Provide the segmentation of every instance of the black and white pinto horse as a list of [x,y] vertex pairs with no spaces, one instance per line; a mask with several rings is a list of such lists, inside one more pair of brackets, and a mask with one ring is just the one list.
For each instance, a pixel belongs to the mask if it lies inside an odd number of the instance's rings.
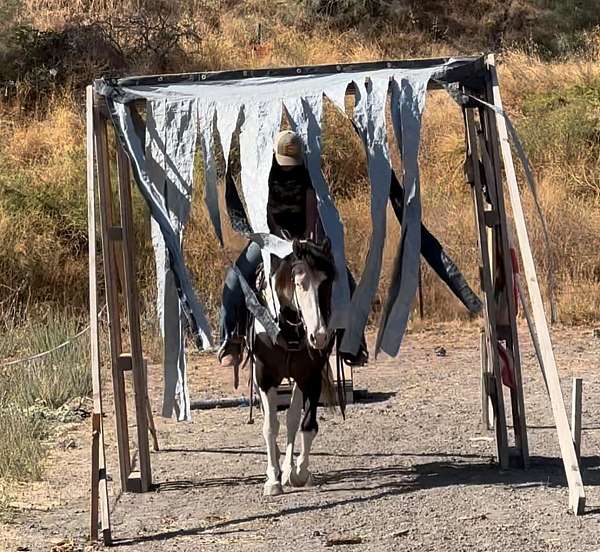
[[[328,361],[334,339],[332,332],[328,328],[331,298],[331,286],[336,273],[328,239],[320,244],[296,240],[293,244],[293,252],[272,269],[271,285],[266,287],[266,302],[273,301],[275,294],[279,308],[280,339],[275,345],[255,321],[255,336],[250,344],[255,363],[254,374],[254,383],[259,393],[264,417],[263,431],[267,452],[267,480],[264,486],[264,495],[269,497],[283,493],[282,484],[299,487],[313,485],[313,478],[308,468],[310,449],[318,430],[317,405],[323,389],[329,398],[334,397],[333,386]],[[280,451],[277,444],[279,425],[277,414],[277,388],[286,377],[294,380],[290,404],[287,414],[287,441],[282,469],[280,465]],[[294,442],[299,429],[301,448],[296,466],[294,456]]]

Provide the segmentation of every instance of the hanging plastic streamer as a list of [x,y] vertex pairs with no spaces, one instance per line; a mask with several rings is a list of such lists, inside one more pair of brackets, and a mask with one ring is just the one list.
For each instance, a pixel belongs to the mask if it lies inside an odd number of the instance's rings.
[[[158,100],[147,103],[146,147],[146,165],[148,174],[162,198],[163,206],[168,213],[171,226],[181,246],[184,226],[189,216],[193,179],[193,155],[196,143],[196,102]],[[157,222],[152,217],[151,222],[152,241],[155,254],[157,282],[157,313],[164,344],[163,353],[164,387],[162,416],[171,417],[174,410],[178,420],[190,420],[190,402],[186,371],[184,328],[185,316],[181,309],[174,275],[170,265],[163,235]]]

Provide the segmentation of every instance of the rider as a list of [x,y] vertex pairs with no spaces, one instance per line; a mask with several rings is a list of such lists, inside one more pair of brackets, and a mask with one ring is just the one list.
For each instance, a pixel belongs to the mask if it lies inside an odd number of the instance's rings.
[[[316,241],[322,232],[318,213],[316,196],[307,169],[304,164],[302,142],[298,134],[290,130],[283,130],[275,138],[273,161],[268,181],[269,187],[267,210],[268,225],[271,233],[287,239],[304,239],[311,238]],[[241,359],[243,339],[248,315],[245,305],[245,301],[237,273],[231,267],[227,273],[223,291],[220,327],[222,343],[219,353],[219,359],[222,366],[227,367],[238,365]],[[261,250],[258,244],[250,241],[236,262],[236,266],[247,281],[253,286],[257,269],[261,259]],[[364,363],[366,359],[366,350],[361,350],[357,358],[346,359],[352,364]]]

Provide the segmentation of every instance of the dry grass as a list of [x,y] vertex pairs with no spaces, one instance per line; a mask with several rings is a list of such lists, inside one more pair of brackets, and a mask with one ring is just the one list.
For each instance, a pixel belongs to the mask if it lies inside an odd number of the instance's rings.
[[[89,396],[91,389],[91,379],[89,371],[87,333],[71,344],[37,360],[0,368],[0,469],[0,481],[15,479],[35,479],[41,477],[45,452],[44,440],[55,422],[69,411],[56,411],[73,398]],[[12,358],[24,358],[54,348],[76,333],[83,323],[82,319],[67,312],[50,312],[22,324],[5,325],[0,332],[0,363]]]
[[[549,64],[515,51],[502,55],[501,76],[505,103],[523,136],[537,176],[543,208],[547,216],[558,266],[560,320],[567,322],[588,322],[600,313],[596,304],[587,300],[590,289],[597,289],[600,269],[597,257],[589,253],[600,246],[599,98],[599,71],[593,59]],[[0,180],[0,273],[3,277],[0,295],[4,305],[27,302],[34,305],[42,301],[79,306],[85,304],[87,274],[84,187],[84,158],[81,104],[70,96],[55,97],[47,115],[30,121],[18,116],[3,119]],[[459,110],[445,94],[437,91],[429,95],[421,148],[421,172],[425,221],[475,286],[478,262],[470,196],[462,176],[463,134]],[[357,272],[366,254],[370,222],[364,153],[348,122],[331,108],[326,110],[324,137],[324,169],[347,227],[347,248],[352,269]],[[190,267],[213,320],[217,316],[223,272],[241,245],[235,238],[225,254],[220,249],[209,227],[202,201],[202,178],[199,170],[191,220],[186,233],[185,248]],[[424,278],[427,315],[445,320],[466,316],[465,311],[425,267]],[[321,46],[294,53],[280,47],[264,64],[326,61],[337,57],[341,47],[335,40],[325,49],[326,35]],[[148,275],[141,284],[151,298],[153,265],[148,239],[148,218],[140,198],[135,197],[141,272]],[[249,60],[246,49],[237,46],[238,57],[230,57],[236,44],[236,34],[228,27],[215,55],[233,65]],[[533,246],[542,273],[547,269],[539,225],[533,213],[529,194],[524,190]],[[388,269],[393,255],[393,237],[384,260]],[[277,39],[297,46],[298,36],[281,36]],[[367,57],[377,57],[380,53],[375,47]],[[382,290],[387,281],[384,273]],[[393,222],[390,227],[397,236]]]

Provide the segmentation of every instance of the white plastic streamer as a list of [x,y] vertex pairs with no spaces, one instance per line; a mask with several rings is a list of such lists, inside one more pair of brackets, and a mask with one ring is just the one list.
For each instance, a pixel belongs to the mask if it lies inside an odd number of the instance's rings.
[[[147,111],[146,156],[147,171],[161,196],[173,230],[181,243],[183,228],[189,216],[193,177],[193,163],[196,140],[196,123],[197,115],[196,102],[188,100],[170,101],[160,100],[148,102]],[[163,236],[156,221],[152,218],[151,231],[156,263],[157,283],[157,310],[161,332],[164,338],[163,366],[165,379],[162,415],[171,418],[174,409],[178,420],[190,420],[190,402],[187,384],[184,344],[184,318],[178,298],[174,275],[171,269]]]
[[392,356],[396,355],[406,328],[411,307],[418,285],[418,272],[421,243],[421,207],[418,156],[420,139],[421,117],[424,109],[428,83],[431,73],[411,72],[402,78],[394,80],[394,88],[393,101],[398,101],[393,111],[400,114],[400,125],[401,135],[400,139],[403,168],[404,202],[404,212],[400,245],[394,265],[394,273],[382,315],[376,347],[376,352],[382,350]]
[[354,122],[363,140],[366,150],[370,185],[372,233],[369,249],[361,279],[351,301],[351,310],[353,314],[349,321],[341,346],[341,351],[356,354],[359,347],[379,281],[386,233],[386,206],[388,201],[391,176],[391,166],[387,141],[386,118],[386,101],[391,75],[383,73],[364,81],[355,79],[356,102],[354,112]]
[[206,206],[218,240],[223,246],[223,240],[219,208],[218,195],[218,183],[215,159],[214,134],[214,127],[216,112],[215,102],[210,100],[207,101],[199,100],[197,105],[198,109],[198,122],[200,142],[203,156],[204,172],[204,197]]
[[[268,186],[268,177],[272,162],[274,141],[281,124],[282,110],[282,104],[280,99],[270,100],[260,99],[256,101],[248,101],[244,107],[244,121],[241,128],[240,143],[241,182],[250,222],[254,231],[258,233],[269,233],[267,218]],[[271,259],[269,253],[263,249],[263,262],[265,273],[270,274]]]
[[231,146],[233,135],[237,128],[240,116],[241,103],[220,103],[217,112],[217,127],[219,134],[223,154],[225,162],[225,168],[227,171]]

